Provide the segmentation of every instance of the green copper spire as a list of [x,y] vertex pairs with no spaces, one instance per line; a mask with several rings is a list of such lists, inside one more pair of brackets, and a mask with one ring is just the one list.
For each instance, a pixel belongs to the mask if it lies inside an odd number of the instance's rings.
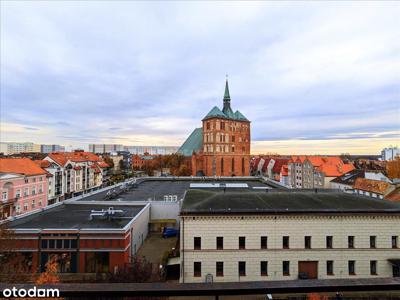
[[225,91],[224,96],[224,101],[225,99],[227,100],[229,99],[230,100],[229,88],[228,84],[228,80],[226,79]]

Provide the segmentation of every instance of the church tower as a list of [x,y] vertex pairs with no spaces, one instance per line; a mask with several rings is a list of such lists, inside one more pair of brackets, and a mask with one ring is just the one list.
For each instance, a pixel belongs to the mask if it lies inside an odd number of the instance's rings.
[[[212,108],[208,114],[202,119],[202,142],[203,148],[201,168],[205,176],[250,176],[250,122],[243,114],[238,111],[234,112],[231,107],[231,100],[229,90],[228,80],[226,80],[223,102],[223,109],[221,110],[216,106]],[[198,168],[194,168],[193,173],[198,173]]]

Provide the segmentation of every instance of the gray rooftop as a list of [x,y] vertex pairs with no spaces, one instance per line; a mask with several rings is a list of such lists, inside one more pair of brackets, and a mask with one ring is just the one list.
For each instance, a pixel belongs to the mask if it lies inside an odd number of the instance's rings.
[[233,191],[224,191],[202,190],[192,189],[187,192],[182,205],[181,214],[229,214],[236,213],[259,214],[273,214],[277,213],[282,214],[297,213],[301,214],[318,213],[333,213],[337,214],[354,213],[393,213],[400,214],[400,203],[396,203],[383,200],[374,199],[347,193],[334,191],[320,191],[316,192],[308,191],[285,191],[269,190],[268,192],[248,191],[243,191],[239,192]]
[[164,200],[164,196],[176,195],[178,200],[183,198],[185,191],[189,189],[191,183],[245,183],[249,186],[249,190],[255,187],[270,188],[267,184],[257,179],[252,180],[247,178],[242,180],[240,177],[234,177],[227,179],[216,180],[211,178],[205,179],[178,178],[174,179],[171,178],[159,179],[148,177],[150,178],[138,179],[137,181],[137,185],[129,190],[120,194],[117,196],[110,199],[106,197],[107,191],[83,198],[78,201],[133,201]]
[[[143,204],[139,206],[127,205],[75,204],[69,203],[71,204],[64,204],[15,220],[10,223],[10,228],[15,229],[96,229],[122,229],[144,208]],[[91,221],[89,217],[92,210],[101,211],[102,209],[107,210],[109,206],[113,206],[115,210],[122,210],[122,213],[116,213],[112,218],[102,217],[94,217]]]

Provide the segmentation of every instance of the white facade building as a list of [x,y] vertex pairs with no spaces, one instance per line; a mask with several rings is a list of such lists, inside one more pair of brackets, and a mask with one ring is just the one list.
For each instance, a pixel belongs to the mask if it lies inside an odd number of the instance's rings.
[[372,278],[400,276],[400,255],[399,246],[400,224],[400,205],[362,197],[345,193],[301,193],[279,192],[259,193],[221,192],[188,190],[181,211],[181,275],[180,282],[204,282],[211,277],[214,282],[228,282],[278,280],[294,280],[300,278],[335,279]]
[[385,161],[394,160],[396,156],[400,156],[400,148],[396,147],[391,147],[387,148],[384,148],[381,152],[382,160],[387,160]]

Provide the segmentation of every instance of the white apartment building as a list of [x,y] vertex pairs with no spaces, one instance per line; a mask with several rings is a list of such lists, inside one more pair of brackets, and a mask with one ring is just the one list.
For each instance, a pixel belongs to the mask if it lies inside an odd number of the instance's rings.
[[383,160],[389,161],[390,160],[394,160],[396,156],[400,156],[400,148],[396,147],[390,147],[388,148],[384,148],[381,152],[382,161]]
[[400,204],[367,198],[348,193],[323,193],[279,191],[259,192],[229,192],[205,190],[188,190],[182,203],[180,228],[181,236],[180,253],[181,265],[180,282],[228,282],[308,279],[342,279],[387,277],[400,276]]
[[1,148],[0,152],[2,152],[6,155],[14,154],[18,153],[27,152],[41,152],[41,147],[39,144],[35,144],[30,142],[21,143],[11,142],[1,142]]

